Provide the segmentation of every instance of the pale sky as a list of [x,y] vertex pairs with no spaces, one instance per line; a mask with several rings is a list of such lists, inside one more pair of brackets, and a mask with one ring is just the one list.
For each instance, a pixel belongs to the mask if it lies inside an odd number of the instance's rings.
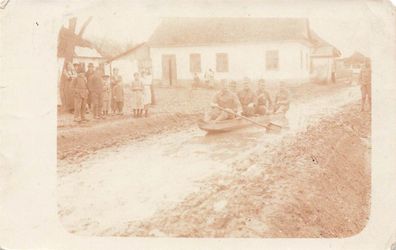
[[[309,19],[311,28],[325,40],[341,50],[343,57],[348,56],[356,50],[370,56],[369,40],[370,34],[370,15],[373,2],[357,1],[302,1],[297,4],[290,4],[291,1],[245,1],[230,0],[226,1],[200,1],[192,2],[176,0],[160,0],[158,1],[120,1],[116,4],[112,1],[97,2],[92,4],[88,1],[76,11],[72,1],[70,9],[72,9],[65,18],[74,15],[78,17],[80,25],[88,16],[93,16],[93,20],[88,27],[84,37],[88,39],[103,38],[110,38],[122,42],[131,42],[137,43],[147,40],[155,28],[160,22],[161,17],[191,16],[198,17],[218,16],[241,17],[305,17]],[[77,3],[81,5],[81,0]]]

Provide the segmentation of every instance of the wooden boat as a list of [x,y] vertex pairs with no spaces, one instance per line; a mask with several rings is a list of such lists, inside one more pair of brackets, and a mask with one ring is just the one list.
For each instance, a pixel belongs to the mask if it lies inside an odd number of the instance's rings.
[[[222,132],[228,132],[243,128],[250,126],[254,126],[256,125],[251,122],[240,118],[236,118],[236,119],[225,120],[221,121],[209,121],[209,122],[202,120],[203,119],[198,120],[198,127],[203,130],[211,133]],[[265,126],[269,125],[273,119],[273,115],[266,115],[264,116],[260,116],[250,117],[248,118],[252,120]]]

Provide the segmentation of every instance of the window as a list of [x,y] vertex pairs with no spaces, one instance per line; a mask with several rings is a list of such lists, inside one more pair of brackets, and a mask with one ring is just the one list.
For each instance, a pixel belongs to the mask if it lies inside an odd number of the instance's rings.
[[216,71],[219,72],[228,72],[228,55],[225,53],[217,53],[216,56]]
[[190,54],[190,72],[194,73],[199,72],[201,72],[201,58],[200,54]]
[[271,50],[266,52],[266,69],[269,70],[278,70],[279,68],[279,54],[278,50]]

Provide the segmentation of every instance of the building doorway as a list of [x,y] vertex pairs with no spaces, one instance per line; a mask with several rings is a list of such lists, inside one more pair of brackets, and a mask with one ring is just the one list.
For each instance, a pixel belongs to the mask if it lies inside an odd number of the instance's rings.
[[162,78],[163,84],[167,85],[172,86],[176,85],[177,81],[176,61],[176,56],[174,55],[162,55]]

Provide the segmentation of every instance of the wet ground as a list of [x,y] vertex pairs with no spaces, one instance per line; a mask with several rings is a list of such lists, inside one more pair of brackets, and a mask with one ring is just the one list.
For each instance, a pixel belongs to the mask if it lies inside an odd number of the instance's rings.
[[357,87],[343,88],[336,93],[306,102],[293,103],[287,115],[289,128],[278,134],[266,133],[265,129],[253,126],[245,129],[223,134],[208,135],[194,126],[181,132],[154,136],[123,146],[104,149],[89,157],[84,162],[72,164],[60,161],[59,165],[58,192],[59,213],[62,223],[68,231],[86,234],[97,234],[109,227],[116,227],[126,221],[149,219],[156,211],[174,207],[190,194],[199,191],[206,179],[217,174],[231,171],[230,166],[233,162],[246,158],[253,152],[276,144],[286,136],[291,136],[306,129],[308,125],[312,125],[321,118],[336,113],[343,105],[358,100],[360,92]]

